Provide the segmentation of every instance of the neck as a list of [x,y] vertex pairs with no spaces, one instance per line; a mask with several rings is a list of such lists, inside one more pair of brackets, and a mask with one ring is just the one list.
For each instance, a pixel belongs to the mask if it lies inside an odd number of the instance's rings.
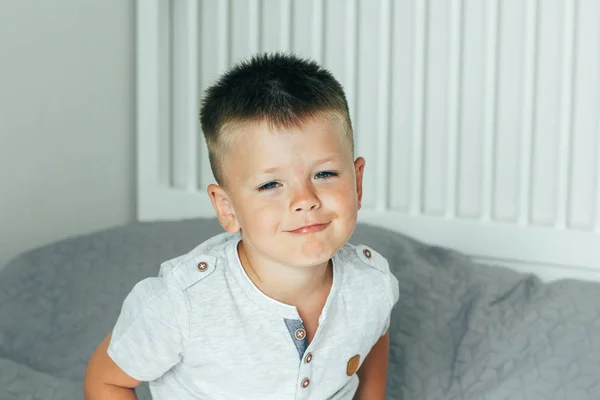
[[333,277],[331,261],[311,267],[295,267],[257,259],[252,253],[247,251],[242,240],[238,245],[238,254],[243,268],[248,276],[258,289],[268,296],[285,304],[297,306],[318,295],[330,289]]

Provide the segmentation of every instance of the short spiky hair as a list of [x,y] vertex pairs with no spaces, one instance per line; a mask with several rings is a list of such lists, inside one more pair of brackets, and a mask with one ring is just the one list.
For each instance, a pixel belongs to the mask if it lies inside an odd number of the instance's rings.
[[353,144],[352,126],[347,101],[342,86],[330,72],[313,61],[282,53],[265,53],[256,55],[249,60],[240,62],[227,72],[213,85],[207,89],[200,112],[201,127],[206,140],[212,172],[220,185],[223,180],[221,166],[226,132],[229,125],[251,121],[265,121],[271,126],[279,128],[289,128],[301,126],[305,120],[321,113],[332,113],[341,117],[352,148]]

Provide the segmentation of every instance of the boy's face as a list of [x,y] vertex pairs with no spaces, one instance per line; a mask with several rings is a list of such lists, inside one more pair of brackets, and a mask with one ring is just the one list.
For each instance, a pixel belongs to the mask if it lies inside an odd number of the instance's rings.
[[306,121],[300,128],[284,129],[270,129],[266,123],[250,122],[239,125],[229,133],[235,136],[221,167],[226,184],[222,187],[210,185],[208,190],[219,219],[227,231],[235,232],[241,229],[244,250],[256,259],[292,266],[313,266],[327,262],[332,256],[350,237],[355,227],[362,194],[362,182],[364,159],[358,158],[354,162],[349,142],[340,119],[323,115]]

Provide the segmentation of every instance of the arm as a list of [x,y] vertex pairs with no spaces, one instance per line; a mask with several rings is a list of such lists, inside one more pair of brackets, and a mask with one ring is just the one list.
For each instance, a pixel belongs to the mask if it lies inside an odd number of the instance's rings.
[[384,400],[385,398],[387,371],[389,354],[389,334],[387,333],[380,338],[367,355],[360,368],[357,373],[359,377],[359,386],[354,398],[356,400]]
[[84,380],[84,392],[86,400],[130,400],[137,399],[134,388],[140,384],[141,382],[127,375],[110,357],[107,353],[107,351],[111,338],[111,334],[109,334],[98,347],[90,359]]

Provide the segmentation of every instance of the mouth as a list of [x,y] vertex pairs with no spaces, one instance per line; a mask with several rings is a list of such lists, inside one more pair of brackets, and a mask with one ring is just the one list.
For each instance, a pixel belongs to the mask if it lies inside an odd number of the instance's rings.
[[326,228],[329,224],[330,223],[324,223],[322,224],[313,224],[304,226],[294,230],[288,231],[289,233],[298,234],[305,234],[317,232],[322,230]]

